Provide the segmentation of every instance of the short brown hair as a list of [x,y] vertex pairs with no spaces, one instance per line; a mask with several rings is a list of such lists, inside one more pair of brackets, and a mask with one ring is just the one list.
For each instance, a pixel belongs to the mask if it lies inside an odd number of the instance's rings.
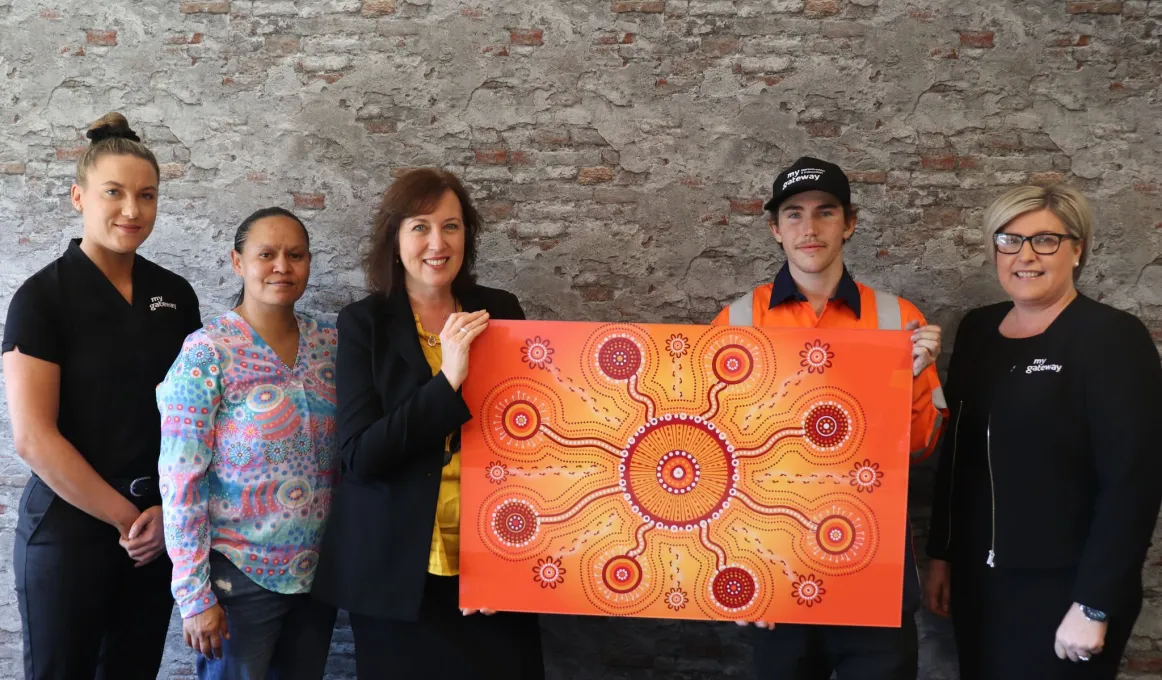
[[159,180],[160,174],[158,163],[153,153],[140,141],[140,137],[131,129],[127,120],[121,113],[111,112],[91,124],[86,135],[92,141],[78,159],[76,169],[76,184],[86,187],[87,173],[103,155],[126,155],[140,158],[147,161],[152,165]]
[[446,191],[453,191],[461,204],[465,234],[465,248],[462,265],[452,284],[453,290],[459,292],[475,283],[474,269],[480,223],[479,215],[461,181],[452,173],[434,168],[421,168],[408,171],[397,179],[385,192],[373,225],[370,249],[363,261],[369,289],[374,292],[388,294],[403,289],[405,272],[399,256],[399,229],[406,218],[431,213]]

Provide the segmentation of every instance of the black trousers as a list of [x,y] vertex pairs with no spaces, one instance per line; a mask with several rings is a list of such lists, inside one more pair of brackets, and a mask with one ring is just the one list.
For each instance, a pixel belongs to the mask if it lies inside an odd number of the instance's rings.
[[154,680],[158,673],[173,603],[170,588],[172,564],[164,554],[145,567],[137,568],[118,543],[118,531],[59,499],[40,481],[33,477],[22,498],[13,552],[16,591],[23,627],[25,680]]
[[835,671],[838,680],[916,680],[918,669],[918,646],[916,622],[911,612],[904,612],[901,628],[882,628],[843,626],[819,626],[792,624],[778,624],[774,630],[753,628],[756,676],[760,680],[828,680]]
[[543,680],[544,673],[538,616],[531,614],[499,613],[489,616],[478,614],[463,617],[458,604],[459,578],[428,575],[418,621],[401,621],[349,614],[354,638],[357,677],[361,680],[411,680],[418,677],[427,680]]
[[1073,601],[1071,594],[1075,573],[1073,569],[992,569],[957,560],[953,566],[950,601],[962,680],[1115,680],[1119,664],[1140,610],[1140,601],[1130,612],[1110,618],[1103,652],[1085,663],[1058,659],[1054,650],[1056,631]]

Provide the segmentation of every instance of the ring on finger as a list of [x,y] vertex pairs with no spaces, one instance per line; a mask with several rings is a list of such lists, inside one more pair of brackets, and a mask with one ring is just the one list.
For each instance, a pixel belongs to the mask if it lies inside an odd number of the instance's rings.
[[460,333],[467,333],[468,331],[469,330],[465,327],[461,327],[459,330]]

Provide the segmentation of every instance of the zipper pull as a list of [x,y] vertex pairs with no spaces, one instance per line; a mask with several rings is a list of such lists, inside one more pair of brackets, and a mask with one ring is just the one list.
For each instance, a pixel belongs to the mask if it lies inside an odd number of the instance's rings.
[[987,566],[991,568],[995,568],[995,550],[989,550],[988,557],[986,561]]

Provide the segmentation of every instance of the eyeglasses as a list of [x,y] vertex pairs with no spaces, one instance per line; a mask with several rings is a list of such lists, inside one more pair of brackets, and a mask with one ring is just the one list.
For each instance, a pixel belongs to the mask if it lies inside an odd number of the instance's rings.
[[1059,249],[1063,239],[1081,240],[1077,236],[1050,232],[1043,232],[1028,236],[999,232],[992,235],[996,251],[1003,254],[1013,255],[1020,252],[1025,242],[1029,242],[1034,253],[1044,255],[1051,255],[1056,253]]

